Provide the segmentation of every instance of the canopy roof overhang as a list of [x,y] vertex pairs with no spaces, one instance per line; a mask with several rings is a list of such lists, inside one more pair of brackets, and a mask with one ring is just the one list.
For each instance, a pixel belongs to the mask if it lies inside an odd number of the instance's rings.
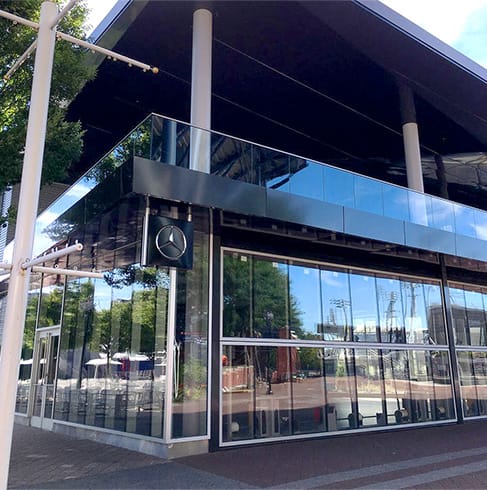
[[439,193],[434,154],[446,156],[446,174],[452,199],[482,207],[483,185],[487,183],[482,156],[487,149],[487,99],[485,95],[487,71],[480,67],[376,1],[261,1],[224,1],[212,2],[170,1],[158,2],[121,0],[95,33],[98,43],[161,68],[160,74],[152,75],[119,63],[102,61],[96,80],[87,84],[70,108],[70,117],[82,120],[87,131],[84,156],[75,171],[77,175],[88,168],[151,111],[184,121],[190,120],[192,13],[201,5],[212,10],[214,22],[212,128],[218,131],[400,184],[406,186],[397,84],[398,80],[411,86],[415,92],[426,183],[426,192]]

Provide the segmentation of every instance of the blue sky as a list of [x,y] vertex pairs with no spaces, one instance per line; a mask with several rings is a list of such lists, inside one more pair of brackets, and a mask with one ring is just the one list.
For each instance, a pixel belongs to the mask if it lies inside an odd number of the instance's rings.
[[412,21],[446,43],[452,46],[478,63],[487,68],[487,0],[382,0],[386,5]]
[[[487,0],[382,0],[386,5],[400,13],[443,41],[457,49],[478,63],[487,68]],[[99,23],[114,4],[116,0],[87,0],[87,4],[92,10],[90,23],[94,28]]]

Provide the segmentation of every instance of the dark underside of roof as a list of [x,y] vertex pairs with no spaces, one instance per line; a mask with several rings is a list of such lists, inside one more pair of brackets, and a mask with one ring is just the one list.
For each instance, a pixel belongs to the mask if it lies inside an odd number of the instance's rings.
[[[415,92],[427,192],[438,194],[446,192],[433,155],[443,155],[449,198],[487,208],[487,175],[483,175],[486,162],[482,155],[487,149],[487,102],[484,81],[354,1],[298,2],[219,2],[205,2],[214,15],[212,126],[215,130],[406,186],[397,85],[398,80],[409,84]],[[72,174],[72,179],[88,168],[149,113],[154,112],[185,121],[190,120],[192,13],[202,2],[176,1],[140,1],[128,5],[110,28],[124,31],[113,50],[159,67],[161,71],[157,76],[118,62],[103,61],[97,79],[87,85],[70,107],[70,118],[81,120],[86,130],[85,151],[82,160]],[[451,156],[463,154],[461,159]]]

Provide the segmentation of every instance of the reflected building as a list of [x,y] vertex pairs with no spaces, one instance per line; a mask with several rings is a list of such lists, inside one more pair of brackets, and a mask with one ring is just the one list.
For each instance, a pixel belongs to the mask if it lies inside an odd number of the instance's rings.
[[[70,105],[70,117],[81,119],[86,131],[85,152],[68,190],[37,218],[36,253],[80,241],[85,248],[41,274],[32,275],[19,380],[17,421],[81,437],[90,437],[153,454],[175,457],[233,446],[299,438],[467,422],[487,415],[487,211],[484,170],[487,151],[486,71],[377,2],[208,2],[207,9],[197,10],[192,2],[126,2],[119,3],[94,34],[98,42],[163,68],[157,76],[104,60],[97,75]],[[56,266],[97,273],[83,278],[56,274]],[[198,47],[212,48],[212,64],[202,60]]]

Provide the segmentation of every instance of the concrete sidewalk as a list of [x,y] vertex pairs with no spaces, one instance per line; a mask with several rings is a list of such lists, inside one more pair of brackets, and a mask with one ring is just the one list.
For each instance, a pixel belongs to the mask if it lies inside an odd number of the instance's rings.
[[15,426],[9,484],[9,488],[74,488],[78,489],[103,488],[117,489],[148,488],[174,489],[245,488],[363,488],[386,489],[412,488],[445,489],[487,489],[487,422],[476,421],[467,424],[375,433],[367,433],[314,440],[306,440],[234,449],[169,461],[86,440],[80,440],[19,425]]

